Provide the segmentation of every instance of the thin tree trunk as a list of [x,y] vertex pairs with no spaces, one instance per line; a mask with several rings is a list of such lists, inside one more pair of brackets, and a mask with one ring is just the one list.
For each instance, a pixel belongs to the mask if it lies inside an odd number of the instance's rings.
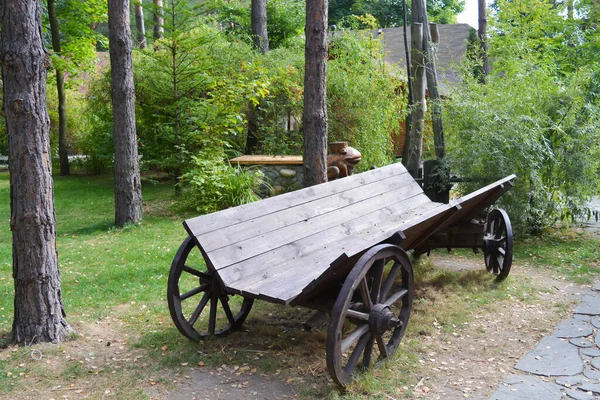
[[135,15],[137,38],[137,44],[140,49],[146,48],[146,42],[144,21],[143,8],[143,0],[134,0],[135,10]]
[[486,0],[478,0],[478,14],[479,18],[478,37],[480,41],[482,60],[482,69],[481,82],[485,83],[487,76],[489,72],[488,57],[487,34],[486,2]]
[[[66,101],[64,83],[64,75],[62,69],[56,69],[58,104],[59,130],[59,151],[60,173],[61,176],[67,176],[70,174],[67,145],[66,134],[67,115],[66,114]],[[57,19],[55,9],[55,0],[48,0],[47,2],[53,50],[57,55],[61,55],[60,37]]]
[[436,158],[441,160],[445,155],[445,143],[442,116],[442,105],[437,76],[436,55],[437,46],[439,43],[439,33],[437,24],[424,25],[426,30],[428,26],[431,39],[427,54],[429,57],[426,63],[426,68],[427,86],[429,90],[429,94],[432,110],[432,122],[434,137],[434,143]]
[[32,0],[4,0],[0,6],[1,25],[0,57],[2,70],[4,97],[4,111],[9,152],[9,164],[11,196],[11,216],[10,225],[13,236],[12,256],[14,284],[15,288],[12,339],[17,343],[29,344],[42,341],[58,342],[69,336],[72,331],[66,320],[62,301],[56,244],[56,231],[53,186],[51,171],[49,116],[46,107],[46,88],[47,70],[50,66],[49,58],[43,47],[40,2]]
[[153,13],[154,26],[153,31],[153,36],[155,40],[163,38],[164,34],[164,17],[163,0],[153,0],[153,6],[154,4]]
[[135,95],[132,70],[132,44],[130,26],[129,0],[109,0],[109,42],[111,66],[111,91],[113,110],[113,135],[115,154],[114,168],[115,184],[115,226],[120,227],[127,223],[136,223],[142,220],[142,200],[135,120]]
[[266,0],[251,0],[251,25],[254,43],[257,48],[264,54],[269,51],[269,45],[267,29],[267,19]]
[[304,151],[303,160],[305,185],[309,186],[325,182],[327,178],[326,172],[327,166],[327,114],[326,91],[326,73],[328,49],[327,44],[327,26],[328,0],[306,0],[306,20],[305,29],[306,33],[305,56],[304,103],[303,121]]
[[[405,49],[406,63],[407,76],[408,96],[408,102],[407,106],[409,110],[413,108],[412,107],[414,100],[413,96],[412,79],[410,51],[408,43],[407,26],[408,26],[407,19],[407,7],[406,0],[403,0],[403,18],[404,22],[403,29],[403,36]],[[409,133],[411,129],[411,118],[409,117],[404,121],[406,122],[405,127],[405,146],[403,150],[403,158],[407,155],[406,144],[408,140]]]
[[406,145],[406,157],[403,157],[403,164],[413,177],[417,177],[421,162],[422,154],[422,138],[424,127],[424,116],[426,111],[425,92],[425,79],[423,47],[424,36],[423,33],[423,24],[414,21],[411,27],[411,40],[412,50],[411,59],[413,75],[413,88],[414,102],[411,114],[412,126]]

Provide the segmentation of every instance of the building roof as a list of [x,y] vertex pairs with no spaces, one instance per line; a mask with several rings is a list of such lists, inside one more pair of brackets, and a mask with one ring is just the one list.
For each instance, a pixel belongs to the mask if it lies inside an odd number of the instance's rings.
[[[448,86],[460,81],[460,75],[457,70],[457,66],[466,55],[467,45],[467,40],[472,27],[467,24],[438,24],[439,38],[439,45],[437,51],[436,63],[438,79],[440,87],[440,93],[447,94],[448,90]],[[385,61],[391,64],[399,64],[405,68],[406,62],[406,55],[405,51],[403,27],[387,28],[373,31],[373,37],[379,37],[383,35],[382,40],[386,50]],[[411,37],[410,32],[410,28],[407,28],[407,39],[410,48]]]

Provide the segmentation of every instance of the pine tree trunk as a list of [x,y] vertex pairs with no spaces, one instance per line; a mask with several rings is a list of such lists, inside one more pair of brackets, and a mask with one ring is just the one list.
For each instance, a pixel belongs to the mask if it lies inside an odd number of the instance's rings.
[[15,342],[27,344],[42,341],[58,342],[66,338],[72,331],[66,320],[62,301],[56,244],[56,231],[49,137],[49,119],[46,107],[46,86],[47,70],[50,66],[49,58],[43,47],[40,2],[32,0],[4,0],[0,6],[2,33],[0,48],[4,95],[4,110],[9,151],[9,163],[11,198],[11,220],[10,225],[13,235],[13,274],[15,289],[12,337]]
[[127,223],[136,223],[142,220],[142,200],[135,120],[135,95],[132,70],[132,44],[130,26],[129,0],[109,0],[109,42],[111,66],[111,91],[113,110],[113,135],[115,154],[114,168],[115,182],[115,226],[120,227]]
[[304,151],[303,157],[305,186],[309,186],[325,182],[327,178],[326,172],[327,166],[327,114],[326,91],[326,71],[328,50],[327,43],[327,22],[328,0],[306,0],[306,22],[305,29],[306,33],[305,56],[304,103],[303,121]]
[[143,0],[134,0],[135,10],[136,31],[137,35],[137,44],[140,49],[146,48],[146,43],[145,30],[143,10]]
[[429,95],[432,111],[432,122],[434,137],[434,143],[436,158],[441,160],[445,155],[445,143],[442,116],[442,105],[437,76],[436,55],[437,47],[439,43],[439,33],[437,24],[424,25],[425,29],[429,28],[430,38],[427,55],[428,59],[426,62],[426,70],[427,86],[429,90]]
[[422,155],[422,139],[424,127],[424,116],[426,111],[425,92],[425,86],[424,55],[422,49],[424,39],[423,30],[423,24],[414,21],[411,27],[411,58],[413,77],[413,91],[414,101],[411,113],[411,130],[405,143],[405,154],[402,161],[404,165],[413,177],[417,177],[421,163]]
[[482,58],[482,72],[481,79],[482,83],[484,83],[489,72],[488,54],[487,35],[487,29],[486,6],[486,0],[478,0],[478,14],[479,20],[478,35],[480,42]]
[[153,16],[154,23],[153,34],[154,39],[159,39],[163,38],[164,32],[164,17],[163,0],[153,0],[154,9]]
[[[66,176],[70,175],[67,144],[66,133],[67,118],[66,111],[66,101],[64,83],[64,75],[62,70],[56,68],[58,104],[59,130],[59,151],[60,173],[61,176]],[[59,29],[55,9],[55,0],[47,0],[49,20],[51,29],[52,44],[54,52],[60,55],[61,51]]]
[[257,48],[264,54],[269,51],[269,45],[267,29],[267,21],[266,0],[251,0],[251,24],[254,43]]

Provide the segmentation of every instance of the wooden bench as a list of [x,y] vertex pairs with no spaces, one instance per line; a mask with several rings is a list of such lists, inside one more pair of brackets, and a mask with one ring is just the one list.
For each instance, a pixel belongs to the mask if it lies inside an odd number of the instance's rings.
[[[299,305],[330,312],[327,348],[328,371],[339,385],[346,385],[359,362],[366,368],[374,358],[373,351],[382,359],[394,353],[406,328],[412,305],[413,287],[412,266],[405,251],[425,252],[437,247],[468,247],[484,249],[487,268],[502,279],[509,273],[512,256],[512,233],[508,216],[503,211],[495,210],[484,223],[472,220],[513,185],[514,174],[448,204],[432,202],[400,163],[248,204],[187,220],[183,223],[189,235],[174,258],[169,277],[168,296],[170,311],[176,326],[188,338],[197,341],[209,335],[219,335],[240,327],[250,310],[254,298],[286,305]],[[347,318],[354,328],[346,332],[343,325]]]

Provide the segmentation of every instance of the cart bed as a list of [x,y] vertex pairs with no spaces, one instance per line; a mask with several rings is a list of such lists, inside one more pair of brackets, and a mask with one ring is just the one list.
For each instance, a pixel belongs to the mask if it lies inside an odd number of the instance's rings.
[[321,280],[330,279],[347,259],[357,256],[378,243],[392,241],[407,250],[415,248],[430,236],[459,222],[470,220],[486,207],[490,205],[512,186],[514,174],[448,204],[431,202],[401,163],[392,165],[249,204],[186,220],[183,225],[204,253],[208,268],[215,271],[227,290],[247,297],[258,298],[287,305],[303,293],[317,286]]

